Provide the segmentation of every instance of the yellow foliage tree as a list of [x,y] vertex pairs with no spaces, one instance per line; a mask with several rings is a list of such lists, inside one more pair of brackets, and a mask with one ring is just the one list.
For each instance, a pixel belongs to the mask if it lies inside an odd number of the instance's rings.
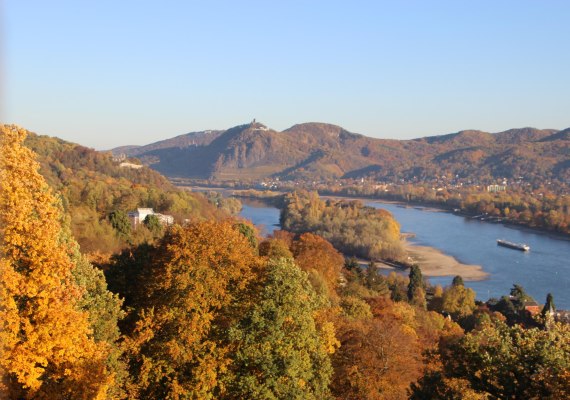
[[344,264],[344,258],[328,241],[317,235],[310,233],[304,233],[292,244],[292,251],[296,261],[300,268],[306,271],[314,270],[323,277],[331,293],[335,291],[338,286],[341,270]]
[[106,369],[106,359],[109,353],[109,345],[103,342],[95,343],[89,325],[87,313],[80,311],[78,305],[82,292],[74,281],[72,273],[75,266],[70,256],[69,243],[62,238],[61,220],[62,216],[59,203],[38,171],[39,166],[32,152],[22,145],[26,131],[14,126],[1,126],[0,131],[0,273],[2,279],[0,286],[0,364],[1,371],[0,398],[11,398],[58,399],[63,398],[90,399],[107,398],[107,391],[114,381]]
[[239,319],[252,301],[251,285],[261,271],[262,264],[250,242],[233,221],[208,221],[191,224],[183,228],[179,226],[173,227],[150,252],[151,261],[144,272],[145,304],[135,306],[139,311],[139,318],[133,331],[125,340],[132,358],[129,363],[132,374],[137,384],[129,390],[130,398],[209,399],[222,397],[225,390],[221,377],[225,374],[230,362],[229,354],[230,349],[226,335],[229,327]]

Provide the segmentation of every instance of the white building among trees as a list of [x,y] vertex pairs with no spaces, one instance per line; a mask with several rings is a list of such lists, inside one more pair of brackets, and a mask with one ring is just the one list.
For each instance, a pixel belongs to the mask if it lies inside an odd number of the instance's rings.
[[174,223],[174,216],[157,213],[154,212],[152,208],[137,208],[136,210],[128,213],[129,218],[133,227],[136,228],[139,224],[143,223],[146,217],[150,215],[155,215],[158,219],[162,225],[170,225]]

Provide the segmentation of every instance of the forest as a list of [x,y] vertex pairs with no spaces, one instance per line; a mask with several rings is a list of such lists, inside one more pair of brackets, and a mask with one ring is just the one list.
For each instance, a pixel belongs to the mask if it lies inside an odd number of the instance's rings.
[[[399,237],[399,227],[389,214],[371,214],[359,204],[325,204],[313,193],[289,195],[283,230],[263,239],[249,222],[237,219],[201,197],[200,207],[160,208],[149,201],[150,188],[111,171],[104,178],[86,164],[64,180],[24,141],[28,132],[15,126],[0,127],[0,277],[0,397],[10,399],[493,399],[560,399],[570,397],[570,325],[553,321],[554,300],[549,296],[541,312],[532,317],[523,309],[527,296],[519,286],[492,305],[475,302],[475,293],[457,276],[449,287],[431,286],[414,265],[407,276],[395,274],[381,276],[373,262],[364,269],[352,258],[345,259],[335,246],[339,231],[319,225],[321,219],[336,228],[346,223],[379,233],[382,245],[368,249],[384,256],[396,254],[393,240]],[[176,214],[179,222],[136,240],[123,240],[109,249],[110,256],[93,265],[87,256],[89,250],[74,237],[74,215],[85,206],[101,221],[119,205],[127,208],[141,206],[137,201]],[[110,186],[94,204],[82,205],[93,197],[69,195],[91,183],[107,179]],[[121,183],[133,190],[143,186],[133,203],[121,203],[112,188]],[[183,199],[188,194],[174,194],[166,184],[163,198]],[[296,214],[303,216],[320,231],[309,232]],[[374,226],[364,226],[360,220],[369,219]],[[123,235],[111,225],[113,236]],[[362,250],[365,244],[347,243]],[[102,241],[95,250],[104,251]]]
[[399,224],[388,211],[365,206],[358,201],[321,200],[316,192],[296,191],[285,195],[280,218],[281,226],[285,229],[296,233],[313,232],[325,238],[344,254],[362,257],[368,259],[381,259],[398,260],[404,257],[404,253],[401,243]]

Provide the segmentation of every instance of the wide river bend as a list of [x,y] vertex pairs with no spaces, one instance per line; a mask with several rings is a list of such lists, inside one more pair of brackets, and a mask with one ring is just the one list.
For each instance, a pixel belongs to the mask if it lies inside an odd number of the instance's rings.
[[[375,201],[364,201],[367,205],[377,208],[382,208],[391,212],[400,224],[402,232],[414,233],[415,237],[409,241],[417,244],[436,248],[454,257],[462,263],[481,265],[489,275],[487,280],[466,282],[467,286],[473,288],[477,293],[478,299],[483,300],[508,294],[514,283],[522,285],[539,303],[544,303],[547,293],[552,292],[557,309],[570,309],[570,241],[540,232],[485,222],[448,213],[419,207],[405,207],[400,205]],[[279,226],[279,210],[258,201],[242,200],[244,205],[241,215],[263,229],[267,235]],[[531,249],[528,253],[497,246],[496,239],[505,239],[510,241],[529,244]],[[453,277],[449,277],[430,277],[430,283],[448,285]]]

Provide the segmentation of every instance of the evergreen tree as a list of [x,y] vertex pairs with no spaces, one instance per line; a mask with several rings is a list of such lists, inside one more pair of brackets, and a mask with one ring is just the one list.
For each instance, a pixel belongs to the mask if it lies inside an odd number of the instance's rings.
[[546,301],[544,307],[542,311],[542,315],[545,316],[548,314],[554,313],[556,310],[555,305],[553,300],[553,296],[551,293],[547,293]]
[[462,277],[458,275],[454,277],[452,282],[452,286],[464,286],[464,282]]
[[368,266],[366,272],[365,279],[366,285],[368,288],[377,292],[381,295],[387,294],[389,293],[389,289],[385,279],[378,271],[378,268],[375,263],[371,261]]
[[345,259],[345,264],[344,266],[346,270],[352,271],[360,268],[359,265],[358,261],[356,257],[353,256]]
[[265,284],[259,300],[241,321],[238,328],[233,330],[231,336],[239,346],[234,365],[235,378],[231,384],[232,398],[263,399],[324,399],[329,397],[329,385],[332,369],[326,347],[317,330],[313,314],[319,305],[315,293],[308,281],[307,274],[299,268],[289,259],[282,258],[278,260],[272,260],[267,268]]
[[153,214],[148,214],[145,218],[143,222],[147,229],[154,235],[159,235],[162,230],[162,225],[160,221],[157,216]]
[[497,311],[501,313],[506,317],[509,324],[513,324],[519,320],[519,315],[517,309],[509,297],[503,295],[500,300],[497,302],[498,303],[490,308],[494,311]]
[[520,311],[524,309],[525,303],[529,301],[535,301],[531,296],[527,294],[523,287],[517,284],[514,284],[512,289],[510,290],[510,294],[512,302],[516,309]]
[[115,210],[109,214],[109,220],[112,226],[116,231],[118,235],[125,239],[130,237],[131,231],[131,223],[127,213],[121,210]]
[[425,292],[425,285],[421,270],[418,265],[412,265],[409,275],[409,281],[407,294],[409,302],[413,300],[415,294],[419,293],[417,289],[420,288]]
[[82,290],[73,276],[77,265],[70,253],[69,243],[62,228],[61,206],[38,171],[39,167],[32,152],[22,145],[26,132],[14,126],[2,126],[0,133],[0,273],[2,279],[0,283],[0,367],[2,374],[0,385],[0,398],[47,398],[52,399],[75,398],[109,398],[108,388],[114,384],[107,367],[107,359],[110,353],[109,345],[105,340],[95,341],[90,328],[90,316],[82,303]]

